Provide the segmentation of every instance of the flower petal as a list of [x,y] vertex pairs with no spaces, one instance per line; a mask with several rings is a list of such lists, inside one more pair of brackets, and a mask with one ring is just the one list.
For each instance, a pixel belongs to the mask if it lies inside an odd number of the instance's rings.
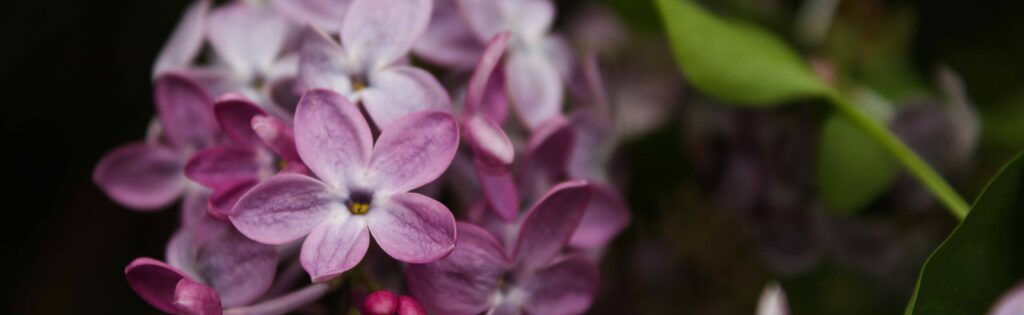
[[208,206],[212,191],[209,189],[196,185],[189,185],[185,190],[181,206],[182,227],[187,227],[205,220],[208,215]]
[[185,166],[185,173],[188,178],[212,189],[218,189],[222,187],[233,186],[241,182],[258,180],[262,166],[256,152],[252,150],[224,145],[209,148],[201,151],[188,160]]
[[495,71],[503,55],[507,48],[510,37],[509,33],[499,33],[492,38],[478,61],[468,85],[465,103],[465,112],[471,115],[480,110],[485,98],[485,94],[488,90],[490,81],[493,80]]
[[434,314],[480,314],[490,307],[491,297],[498,289],[498,281],[508,269],[508,261],[500,244],[487,231],[467,223],[457,223],[458,237],[456,246],[448,256],[440,260],[427,264],[409,264],[407,270],[408,286],[411,293],[425,309]]
[[168,71],[182,70],[189,66],[198,54],[204,39],[204,21],[211,4],[210,0],[196,0],[186,9],[172,33],[160,52],[154,65],[153,74],[154,78]]
[[194,148],[202,148],[212,143],[217,132],[217,128],[212,109],[213,100],[207,93],[204,88],[191,78],[183,74],[174,72],[168,72],[156,78],[154,95],[157,112],[164,133],[174,146],[181,148],[190,146]]
[[348,95],[352,93],[352,82],[349,76],[358,73],[359,69],[351,61],[343,48],[326,34],[319,30],[308,26],[303,33],[299,54],[299,64],[297,86],[300,90],[319,88],[329,89]]
[[[788,302],[786,299],[786,294],[780,285],[774,282],[770,282],[762,291],[761,296],[760,295],[756,315],[789,315],[789,310]],[[1017,314],[1024,308],[1018,307],[1017,310],[1006,314],[1005,315]],[[994,313],[991,315],[1004,315],[1003,313]]]
[[570,153],[566,171],[571,178],[583,178],[597,180],[606,180],[606,163],[609,158],[608,146],[609,141],[614,141],[610,123],[598,111],[585,109],[573,112],[569,118],[569,123],[574,135],[573,147]]
[[300,261],[305,270],[310,274],[313,282],[324,282],[332,279],[357,265],[365,255],[369,245],[370,236],[364,218],[346,213],[341,213],[314,228],[302,245]]
[[422,186],[438,178],[447,168],[453,159],[458,146],[459,134],[457,123],[451,114],[439,111],[423,111],[406,116],[396,121],[382,132],[373,151],[369,165],[368,176],[376,185],[377,189],[387,192],[405,192]]
[[254,149],[259,147],[262,142],[253,129],[251,122],[254,116],[267,116],[267,112],[250,100],[238,94],[231,93],[220,97],[214,104],[214,114],[219,126],[230,139],[236,143],[248,149]]
[[629,225],[630,219],[630,213],[628,208],[619,193],[612,188],[592,183],[592,195],[578,227],[570,241],[570,245],[577,248],[592,249],[601,248],[614,237]]
[[498,33],[504,31],[511,31],[513,35],[532,42],[541,38],[547,31],[554,20],[555,14],[554,4],[547,0],[529,0],[507,1],[481,0],[459,0],[458,3],[462,8],[468,23],[473,30],[482,41],[488,40]]
[[520,209],[520,197],[513,174],[508,170],[496,173],[488,172],[488,166],[478,165],[482,162],[476,161],[477,178],[480,180],[480,185],[485,195],[489,208],[494,210],[501,218],[507,222],[515,221],[518,218]]
[[241,197],[259,183],[258,179],[238,182],[232,185],[222,187],[212,193],[208,202],[208,214],[213,217],[219,220],[225,221],[229,220],[230,213]]
[[428,27],[424,33],[412,48],[413,52],[429,62],[452,68],[468,68],[473,66],[473,61],[479,57],[483,48],[483,44],[470,29],[461,14],[454,0],[435,0],[433,10]]
[[243,2],[233,2],[219,7],[210,12],[207,22],[208,34],[211,44],[221,59],[231,67],[234,72],[247,81],[263,71],[269,69],[282,50],[292,27],[286,20],[269,7],[254,5]]
[[532,270],[547,264],[563,249],[578,226],[591,194],[591,187],[584,181],[571,181],[556,185],[527,212],[520,229],[513,256],[517,267],[521,270]]
[[441,84],[429,73],[421,69],[403,65],[396,65],[369,75],[370,87],[362,91],[363,106],[380,129],[386,129],[391,123],[400,118],[412,113],[425,110],[438,110],[451,112],[451,100]]
[[561,115],[561,110],[564,90],[560,74],[555,66],[541,54],[526,51],[511,51],[505,66],[505,82],[507,91],[515,107],[516,112],[527,128],[534,129],[546,120]]
[[490,165],[501,166],[509,166],[513,161],[515,152],[511,141],[499,125],[495,122],[485,115],[472,115],[465,121],[463,125],[466,142],[468,142],[473,151],[475,157],[485,163]]
[[530,136],[527,147],[522,168],[522,177],[525,187],[532,187],[534,191],[528,192],[528,196],[536,196],[543,193],[558,180],[564,177],[567,172],[568,162],[572,152],[575,136],[567,120],[561,117],[557,117],[549,120],[538,127]]
[[318,180],[303,175],[293,174],[279,174],[253,188],[240,199],[230,214],[231,221],[239,231],[256,241],[268,244],[284,244],[300,238],[308,233],[327,218],[331,212],[346,211],[340,196],[330,191],[328,187]]
[[309,24],[319,29],[332,30],[339,30],[346,10],[351,0],[272,0],[271,5],[287,18],[291,20],[296,24]]
[[254,242],[228,226],[224,233],[206,242],[199,247],[196,256],[197,270],[205,281],[218,292],[225,307],[230,307],[246,305],[260,297],[269,289],[275,274],[277,263],[276,249],[272,246]]
[[416,193],[400,193],[392,196],[370,211],[367,215],[367,223],[371,233],[380,247],[392,257],[398,260],[411,263],[426,263],[438,260],[448,254],[455,245],[456,233],[454,216],[447,207],[432,198]]
[[583,255],[575,254],[560,260],[552,265],[541,270],[529,277],[522,286],[523,290],[529,293],[522,305],[528,313],[563,314],[580,314],[587,310],[595,299],[599,286],[599,272],[597,266]]
[[185,186],[185,178],[183,174],[184,164],[179,154],[163,146],[145,143],[135,143],[126,145],[115,149],[103,157],[96,166],[93,173],[93,181],[111,198],[122,205],[139,210],[156,210],[167,206],[181,195]]
[[175,313],[177,308],[174,306],[175,294],[175,288],[180,280],[187,277],[184,273],[165,263],[151,258],[137,258],[128,265],[125,270],[125,276],[130,287],[144,300],[154,307],[166,313]]
[[296,111],[295,124],[295,133],[297,149],[303,161],[318,177],[334,187],[342,187],[355,174],[365,166],[371,154],[373,142],[369,126],[357,108],[341,95],[328,90],[317,89],[308,91],[304,94]]
[[223,310],[220,299],[216,291],[208,286],[199,283],[187,278],[183,278],[177,283],[174,294],[174,305],[177,311],[175,314],[190,315],[220,315]]
[[297,162],[301,161],[296,148],[295,138],[293,129],[280,119],[272,116],[254,116],[251,121],[251,127],[263,143],[278,155],[290,162]]
[[406,54],[427,28],[432,10],[432,0],[353,0],[343,20],[340,35],[341,40],[354,60],[359,60],[360,64],[367,65],[369,69],[376,69],[392,63]]

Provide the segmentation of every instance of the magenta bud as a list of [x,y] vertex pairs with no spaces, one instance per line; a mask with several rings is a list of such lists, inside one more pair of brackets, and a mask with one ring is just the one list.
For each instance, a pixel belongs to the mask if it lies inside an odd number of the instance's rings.
[[398,315],[426,315],[426,313],[416,300],[411,297],[406,295],[402,295],[398,301]]
[[[379,290],[369,295],[364,302],[363,307],[364,314],[372,315],[393,315],[399,308],[399,300],[394,293],[386,290]],[[418,314],[423,314],[422,312]]]

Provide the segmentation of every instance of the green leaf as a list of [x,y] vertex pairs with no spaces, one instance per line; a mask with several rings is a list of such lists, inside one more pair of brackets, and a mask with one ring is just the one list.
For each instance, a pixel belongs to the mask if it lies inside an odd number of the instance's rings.
[[995,301],[1014,284],[1024,278],[1024,230],[1020,227],[1024,219],[1024,160],[1018,155],[992,180],[981,194],[966,217],[954,231],[932,254],[922,269],[915,292],[905,314],[985,314]]
[[690,1],[670,0],[656,0],[660,10],[677,62],[689,81],[703,93],[728,102],[747,106],[769,106],[797,100],[826,96],[830,90],[810,70],[802,59],[782,41],[771,34],[755,26],[734,21],[727,21],[716,17]]
[[843,116],[834,115],[825,121],[819,139],[816,173],[818,193],[827,209],[837,213],[848,214],[864,207],[889,188],[898,173],[898,164],[889,152],[875,139]]

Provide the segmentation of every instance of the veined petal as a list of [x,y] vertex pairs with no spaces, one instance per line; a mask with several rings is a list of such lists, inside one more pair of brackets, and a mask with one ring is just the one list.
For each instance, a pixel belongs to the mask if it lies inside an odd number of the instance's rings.
[[411,114],[398,120],[382,131],[373,152],[369,165],[368,176],[378,189],[385,192],[405,192],[422,186],[438,178],[448,167],[453,159],[458,146],[459,138],[458,126],[453,116],[449,113],[438,111],[424,111]]
[[365,255],[369,245],[370,236],[366,224],[365,219],[359,216],[351,215],[347,213],[340,213],[318,225],[309,235],[303,243],[300,257],[300,261],[305,270],[310,274],[313,282],[326,282],[357,265]]
[[556,185],[529,210],[523,220],[513,253],[517,268],[522,271],[535,270],[550,263],[555,256],[561,252],[578,226],[591,194],[591,187],[584,181],[572,181]]
[[585,256],[576,254],[564,258],[541,270],[526,279],[521,288],[528,293],[523,305],[528,313],[537,314],[581,314],[589,308],[596,296],[599,286],[599,272],[597,266]]
[[259,183],[259,179],[250,179],[252,180],[236,182],[232,185],[226,185],[214,191],[210,196],[208,203],[208,214],[216,219],[224,221],[229,221],[230,213],[241,197]]
[[243,2],[234,2],[219,7],[210,12],[207,22],[209,40],[219,56],[225,62],[242,78],[251,78],[269,68],[281,52],[292,26],[282,17],[269,7],[253,5]]
[[328,90],[317,89],[308,91],[304,94],[296,111],[295,124],[295,133],[297,149],[304,163],[322,180],[334,187],[343,187],[345,183],[350,182],[357,172],[363,169],[370,158],[373,142],[369,126],[357,108],[341,95]]
[[510,35],[507,33],[500,33],[494,36],[487,45],[485,50],[478,61],[468,85],[465,103],[465,110],[467,114],[471,115],[481,110],[484,102],[486,93],[490,84],[494,77],[495,70],[508,46]]
[[175,314],[186,315],[220,315],[223,310],[220,298],[215,290],[207,286],[187,278],[180,279],[175,288],[173,304],[177,311]]
[[471,115],[463,124],[466,140],[473,150],[475,157],[490,165],[509,166],[513,161],[515,152],[512,143],[500,126],[488,117],[484,115]]
[[570,241],[570,246],[587,249],[595,249],[603,247],[614,237],[629,225],[630,219],[630,213],[628,208],[619,193],[611,188],[602,185],[592,184],[592,195],[578,227]]
[[259,178],[259,174],[262,166],[255,151],[238,147],[223,145],[202,150],[192,157],[186,164],[185,173],[188,178],[212,189],[235,185],[240,182],[251,181]]
[[302,25],[307,23],[317,28],[334,31],[340,29],[344,14],[351,0],[271,0],[271,4],[283,15],[293,21],[294,24]]
[[128,265],[125,270],[125,276],[130,287],[144,300],[154,307],[166,313],[176,313],[176,308],[174,305],[176,287],[179,281],[187,277],[183,272],[163,262],[148,258],[137,258]]
[[367,223],[371,233],[380,247],[392,257],[398,260],[411,263],[426,263],[438,260],[448,254],[455,245],[456,235],[454,216],[449,209],[439,202],[429,197],[415,193],[401,193],[392,196],[378,205],[374,209],[367,213]]
[[412,113],[425,110],[438,110],[451,112],[451,100],[441,84],[429,73],[421,69],[404,65],[396,65],[374,73],[369,78],[370,86],[362,92],[363,103],[366,110],[379,128],[385,129],[396,120]]
[[180,197],[185,186],[185,178],[183,174],[184,164],[179,153],[157,144],[135,143],[120,147],[110,152],[101,159],[95,168],[93,174],[93,181],[109,196],[117,202],[128,207],[140,210],[154,210],[161,209]]
[[435,0],[433,10],[428,27],[424,33],[414,45],[412,49],[414,53],[432,63],[454,68],[468,68],[473,66],[473,60],[479,57],[483,48],[483,44],[471,30],[461,14],[454,0]]
[[467,223],[458,223],[457,227],[458,233],[456,246],[448,256],[440,260],[426,264],[410,264],[407,269],[408,285],[411,293],[429,313],[462,315],[479,314],[490,308],[491,297],[498,289],[498,281],[508,269],[508,260],[501,245],[485,230]]
[[183,74],[174,72],[168,72],[158,77],[155,82],[154,95],[158,116],[165,135],[175,146],[181,148],[185,147],[202,148],[212,143],[217,133],[217,128],[212,109],[213,100],[204,88],[191,78]]
[[515,107],[516,112],[527,128],[534,129],[545,121],[561,114],[564,89],[559,71],[553,64],[542,55],[532,52],[515,50],[510,53],[505,65],[505,82],[507,91]]
[[303,33],[302,40],[300,45],[297,87],[303,91],[315,88],[329,89],[347,95],[352,93],[352,81],[350,76],[356,74],[360,71],[351,61],[343,48],[326,34],[319,30],[308,26]]
[[278,155],[291,162],[296,162],[301,161],[297,151],[293,129],[282,120],[272,116],[254,116],[251,121],[251,127],[263,143]]
[[260,116],[267,116],[267,112],[261,108],[255,103],[241,95],[232,93],[220,97],[214,104],[214,114],[219,126],[230,139],[236,143],[248,149],[255,149],[259,147],[262,142],[254,130],[251,123],[253,117]]
[[204,21],[211,4],[210,0],[196,0],[186,9],[172,33],[157,57],[153,71],[154,78],[167,71],[181,70],[189,66],[198,54],[204,39]]
[[218,292],[225,307],[230,307],[246,305],[260,297],[269,289],[275,274],[277,263],[276,249],[272,246],[254,242],[229,226],[224,233],[202,244],[198,249],[196,257],[197,270],[205,281]]
[[432,10],[432,0],[353,0],[343,20],[340,35],[341,41],[353,58],[370,69],[377,69],[392,63],[406,54],[427,28]]
[[323,183],[307,176],[295,174],[279,174],[255,187],[242,197],[231,212],[230,219],[238,230],[253,240],[268,244],[284,244],[300,238],[327,219],[334,212],[347,211],[342,203],[342,198]]

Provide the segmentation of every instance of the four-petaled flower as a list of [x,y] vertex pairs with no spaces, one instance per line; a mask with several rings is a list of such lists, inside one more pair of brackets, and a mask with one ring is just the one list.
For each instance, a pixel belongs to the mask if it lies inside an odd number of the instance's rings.
[[404,116],[383,129],[375,145],[368,124],[356,107],[341,95],[329,90],[314,89],[305,93],[299,103],[295,119],[295,132],[298,154],[318,179],[296,174],[280,174],[257,186],[241,198],[229,218],[241,232],[257,241],[270,244],[282,244],[307,236],[302,246],[300,261],[316,283],[326,281],[355,266],[365,256],[371,233],[384,251],[398,260],[414,263],[431,262],[447,255],[455,244],[456,233],[454,217],[447,207],[434,199],[409,191],[432,181],[442,174],[452,161],[458,145],[459,133],[455,118],[449,113],[438,111],[423,111]]

